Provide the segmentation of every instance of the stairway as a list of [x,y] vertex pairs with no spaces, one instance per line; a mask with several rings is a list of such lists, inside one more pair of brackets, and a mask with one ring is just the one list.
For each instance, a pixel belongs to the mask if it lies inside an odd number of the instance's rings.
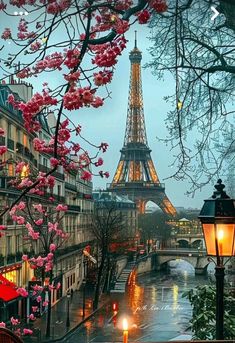
[[114,293],[125,293],[126,289],[126,284],[128,280],[130,274],[134,268],[135,266],[135,262],[128,262],[126,266],[121,273],[115,284],[115,287],[109,292]]

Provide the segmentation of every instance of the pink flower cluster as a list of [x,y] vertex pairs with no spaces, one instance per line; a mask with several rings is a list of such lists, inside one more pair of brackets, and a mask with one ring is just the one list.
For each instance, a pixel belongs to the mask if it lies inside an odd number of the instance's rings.
[[140,24],[145,24],[149,21],[150,17],[150,15],[149,11],[145,9],[146,10],[141,11],[138,15],[138,20]]
[[103,105],[103,101],[100,97],[96,97],[94,96],[95,90],[90,88],[90,87],[81,88],[71,87],[69,91],[63,96],[64,106],[65,109],[72,110],[78,109],[84,106],[89,106],[98,107]]
[[92,59],[92,63],[95,64],[100,67],[109,67],[114,66],[117,62],[117,58],[122,52],[126,46],[126,42],[127,42],[124,36],[122,36],[117,38],[111,43],[107,43],[100,45],[96,46],[92,46],[91,49],[96,55],[94,59]]
[[64,11],[70,7],[71,1],[69,0],[50,0],[47,5],[46,8],[47,13],[49,14],[53,14],[53,15]]
[[109,70],[104,70],[102,71],[97,72],[99,73],[94,73],[94,83],[97,87],[98,86],[106,85],[106,84],[111,82],[113,74],[113,72]]
[[1,36],[2,39],[6,40],[12,38],[11,29],[9,28],[5,28]]
[[156,12],[161,13],[167,11],[168,7],[165,0],[149,0],[149,4],[151,8],[152,7]]
[[49,106],[53,106],[57,104],[57,99],[52,97],[47,90],[43,90],[43,94],[37,93],[35,93],[31,99],[26,103],[21,102],[18,106],[18,107],[22,112],[25,125],[25,128],[30,132],[36,132],[40,129],[40,125],[38,121],[33,119],[42,109],[43,108]]

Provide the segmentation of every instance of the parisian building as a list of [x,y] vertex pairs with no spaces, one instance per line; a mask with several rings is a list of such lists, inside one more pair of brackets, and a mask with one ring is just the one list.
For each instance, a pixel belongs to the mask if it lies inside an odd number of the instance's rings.
[[[60,166],[53,174],[56,180],[55,186],[51,192],[42,197],[30,196],[30,202],[48,204],[48,198],[53,196],[54,200],[53,205],[61,203],[69,206],[63,221],[64,229],[68,234],[68,238],[60,249],[57,255],[55,266],[53,270],[53,283],[61,282],[61,288],[52,292],[52,305],[70,289],[77,290],[82,282],[84,273],[83,268],[83,248],[92,243],[91,224],[91,218],[93,210],[92,183],[81,180],[79,173],[71,172],[64,173]],[[15,175],[15,161],[25,161],[27,166],[23,173],[38,171],[47,172],[50,168],[49,161],[51,157],[49,154],[36,152],[33,147],[33,139],[37,136],[25,130],[23,123],[22,113],[7,102],[9,94],[13,94],[17,100],[27,101],[31,98],[33,90],[31,85],[23,82],[19,83],[13,80],[8,84],[0,84],[0,127],[4,129],[5,135],[0,138],[0,145],[6,145],[8,149],[0,161],[0,211],[11,205],[21,192],[10,186],[9,182]],[[35,279],[34,271],[29,267],[28,262],[22,262],[22,253],[40,253],[40,243],[31,244],[25,238],[24,226],[15,224],[8,214],[0,218],[0,225],[6,225],[7,229],[0,239],[0,278],[0,285],[9,286],[28,287],[29,283]],[[7,298],[0,301],[0,309],[4,308],[4,317],[9,317],[15,313],[25,316],[26,306],[18,297],[13,296],[12,300]],[[43,115],[39,117],[42,128],[38,138],[49,140],[52,134],[51,127]],[[0,317],[0,321],[6,319]]]
[[100,208],[105,204],[109,204],[107,203],[111,202],[115,203],[115,207],[118,212],[122,214],[125,219],[125,223],[126,227],[125,231],[130,239],[134,238],[138,230],[138,212],[137,205],[132,201],[125,195],[120,195],[113,192],[108,191],[104,190],[98,190],[93,192],[93,194],[94,204],[95,208]]

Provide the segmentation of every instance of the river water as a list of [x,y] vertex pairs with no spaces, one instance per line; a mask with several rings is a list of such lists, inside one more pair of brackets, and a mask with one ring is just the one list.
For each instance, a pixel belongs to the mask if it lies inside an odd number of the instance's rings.
[[[125,295],[113,296],[110,302],[92,318],[74,332],[65,342],[69,343],[108,342],[122,342],[122,327],[123,317],[127,318],[129,326],[129,341],[147,342],[167,341],[183,334],[190,334],[189,325],[189,321],[191,317],[191,306],[187,299],[182,297],[182,293],[199,285],[210,283],[211,276],[214,272],[213,268],[209,268],[208,275],[204,276],[199,276],[195,275],[193,267],[186,262],[178,260],[171,262],[171,268],[166,272],[154,272],[134,278],[129,286],[129,290]],[[119,308],[117,313],[113,311],[113,302]]]

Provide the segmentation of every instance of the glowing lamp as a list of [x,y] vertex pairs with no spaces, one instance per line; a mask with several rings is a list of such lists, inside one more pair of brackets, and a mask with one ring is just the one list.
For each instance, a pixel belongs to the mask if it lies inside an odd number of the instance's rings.
[[128,343],[128,322],[126,318],[124,318],[123,321],[123,343]]
[[235,213],[234,200],[229,197],[224,190],[225,186],[221,183],[223,182],[220,178],[215,186],[216,190],[213,194],[211,198],[205,200],[199,216],[199,218],[202,224],[204,237],[206,245],[207,253],[209,256],[226,257],[233,256],[235,252],[234,248],[235,236]]
[[225,186],[222,184],[222,180],[220,178],[215,186],[215,190],[211,198],[205,200],[199,216],[200,222],[201,220],[208,255],[216,256],[216,262],[213,260],[215,264],[216,292],[216,340],[224,340],[224,274],[225,276],[224,268],[223,257],[229,257],[233,256],[235,252],[234,248],[235,226],[235,213],[234,200],[229,197],[224,190]]

